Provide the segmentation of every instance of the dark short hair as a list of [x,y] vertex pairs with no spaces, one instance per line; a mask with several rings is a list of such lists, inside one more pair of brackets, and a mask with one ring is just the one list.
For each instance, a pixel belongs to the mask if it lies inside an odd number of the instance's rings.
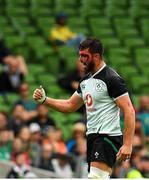
[[66,14],[62,12],[61,12],[57,14],[56,15],[55,17],[56,23],[60,23],[58,22],[62,19],[64,19],[66,22],[67,18],[67,14]]
[[79,46],[79,50],[83,50],[88,48],[90,53],[94,54],[95,53],[99,53],[102,58],[103,54],[104,49],[103,51],[103,46],[100,40],[99,40],[95,38],[87,38],[87,39],[81,42]]

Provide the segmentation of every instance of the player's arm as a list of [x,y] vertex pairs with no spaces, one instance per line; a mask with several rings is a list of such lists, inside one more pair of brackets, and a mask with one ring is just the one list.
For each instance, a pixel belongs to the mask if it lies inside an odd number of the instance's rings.
[[65,100],[58,99],[54,99],[49,97],[47,97],[45,103],[43,103],[54,109],[61,112],[67,113],[71,112],[75,112],[77,110],[83,105],[83,101],[81,97],[74,93],[69,99]]
[[124,160],[125,160],[128,158],[130,158],[132,150],[132,143],[134,134],[135,126],[135,114],[134,109],[130,100],[128,92],[127,87],[123,79],[116,73],[109,78],[108,91],[111,98],[114,98],[115,102],[120,109],[121,109],[124,114],[124,127],[123,138],[124,136],[123,146],[122,146],[117,154],[117,159]]
[[128,157],[130,157],[132,151],[132,147],[133,139],[135,128],[135,114],[133,106],[129,97],[129,95],[125,95],[123,96],[122,96],[116,99],[115,101],[119,108],[123,111],[124,115],[124,130],[123,134],[124,138],[123,146],[122,147],[117,155],[121,160],[125,160]]
[[61,99],[55,99],[50,97],[46,97],[45,92],[43,88],[40,88],[35,90],[33,95],[33,99],[41,103],[43,103],[52,108],[58,111],[66,113],[73,112],[74,112],[80,108],[83,104],[83,101],[81,97],[75,93],[68,99],[65,100]]

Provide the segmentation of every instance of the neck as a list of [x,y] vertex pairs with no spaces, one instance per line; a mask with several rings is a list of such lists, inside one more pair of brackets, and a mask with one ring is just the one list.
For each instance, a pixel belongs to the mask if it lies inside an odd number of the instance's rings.
[[93,69],[92,74],[94,74],[98,71],[100,70],[98,69],[101,69],[105,63],[104,61],[98,61],[100,62],[96,63],[94,70]]

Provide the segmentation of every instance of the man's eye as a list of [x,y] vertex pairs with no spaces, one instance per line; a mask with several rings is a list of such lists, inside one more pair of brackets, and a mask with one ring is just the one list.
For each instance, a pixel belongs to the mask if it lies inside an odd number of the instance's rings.
[[87,58],[89,56],[87,55],[81,55],[81,57]]

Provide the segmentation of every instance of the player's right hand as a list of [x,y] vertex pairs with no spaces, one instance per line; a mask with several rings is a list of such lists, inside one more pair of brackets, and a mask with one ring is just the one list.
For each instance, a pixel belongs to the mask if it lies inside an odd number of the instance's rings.
[[33,94],[33,99],[38,102],[40,103],[44,103],[46,99],[46,96],[45,91],[42,87],[41,85],[40,87],[35,90]]

